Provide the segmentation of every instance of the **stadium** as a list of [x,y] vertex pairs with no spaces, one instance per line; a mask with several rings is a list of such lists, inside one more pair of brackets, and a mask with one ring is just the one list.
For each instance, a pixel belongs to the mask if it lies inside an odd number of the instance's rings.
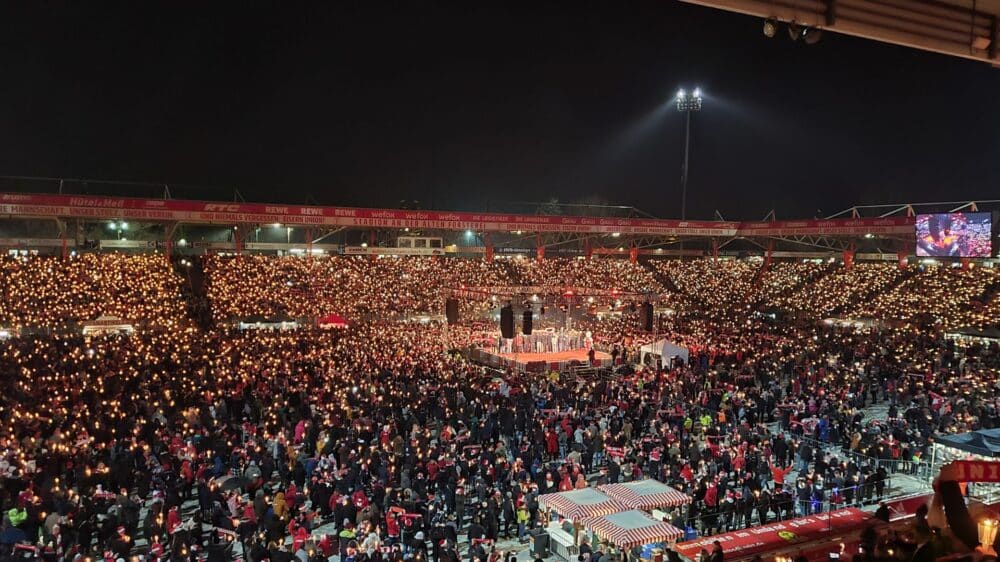
[[[692,114],[712,105],[745,119],[746,106],[683,88],[596,156],[587,145],[551,193],[582,191],[604,164],[616,175],[596,198],[531,195],[533,187],[489,189],[491,153],[484,160],[449,158],[462,142],[495,141],[484,145],[515,162],[520,149],[548,166],[560,152],[533,145],[502,150],[551,131],[519,133],[493,121],[488,132],[475,131],[473,114],[498,111],[505,105],[493,98],[489,110],[462,108],[455,122],[470,127],[463,140],[416,166],[404,145],[421,145],[404,133],[426,121],[447,129],[434,102],[448,89],[419,82],[406,91],[427,113],[415,111],[411,122],[385,111],[402,141],[343,122],[329,159],[348,171],[367,134],[378,137],[370,182],[315,196],[304,187],[256,190],[72,177],[0,176],[0,562],[860,562],[996,559],[1000,513],[1000,200],[987,187],[975,196],[899,200],[891,184],[830,194],[833,160],[857,163],[871,178],[888,162],[894,146],[866,162],[834,129],[809,132],[838,151],[764,122],[739,153],[717,151],[721,140],[692,135]],[[694,2],[744,15],[725,20],[707,9],[667,8],[682,30],[738,29],[733,23],[762,18],[766,38],[786,29],[793,46],[821,49],[839,33],[996,65],[997,3],[699,0]],[[727,159],[713,178],[753,176],[771,148],[761,133],[808,145],[814,174],[800,178],[795,163],[764,176],[795,175],[794,183],[705,182],[689,195],[695,202],[688,218],[691,145]],[[684,124],[679,210],[669,193],[627,185],[641,175],[629,168],[661,163],[634,142],[675,107]],[[225,153],[246,135],[252,145],[267,135],[244,134],[246,124],[280,114],[246,109],[235,96],[239,125],[195,111],[192,137],[168,135],[166,160],[189,176],[209,175],[178,147],[225,128],[232,143],[210,156],[266,175],[269,161]],[[302,22],[238,56],[225,46],[194,45],[206,57],[229,52],[228,66],[197,65],[206,75],[254,75],[269,53],[314,44]],[[603,110],[562,95],[572,89],[555,71],[531,80],[560,90],[541,89],[535,104],[566,123]],[[392,71],[354,83],[302,54],[306,69],[371,97],[385,95]],[[420,186],[474,167],[484,186],[445,193]],[[124,114],[156,115],[168,92],[141,103],[102,90]],[[143,175],[156,168],[137,154],[156,151],[135,141],[135,149],[106,157]],[[267,97],[292,92],[303,107],[320,108],[325,85],[267,90]],[[937,179],[892,171],[916,186],[903,192],[941,195]],[[530,65],[503,51],[489,71],[498,75]],[[453,60],[463,77],[480,75],[449,46],[434,62]],[[376,179],[396,168],[414,182],[375,189]],[[41,152],[29,134],[0,159]],[[83,131],[87,117],[60,114],[60,130]],[[801,51],[761,51],[796,69]],[[614,76],[597,57],[578,63],[601,77]],[[337,6],[335,17],[361,25],[364,17]],[[970,139],[994,113],[966,125]],[[977,178],[969,161],[953,178]],[[784,216],[783,209],[838,207]],[[786,106],[771,82],[759,88]],[[605,8],[580,7],[597,21]],[[209,97],[212,87],[179,87]],[[294,58],[274,55],[283,72]]]
[[[846,518],[841,534],[860,544],[860,530],[877,506],[891,504],[897,516],[931,496],[931,480],[958,450],[936,445],[932,435],[994,428],[1000,420],[992,395],[999,371],[1000,273],[990,252],[996,201],[876,206],[818,220],[745,222],[661,220],[623,215],[621,209],[587,209],[589,215],[508,214],[231,203],[72,194],[65,180],[60,193],[0,193],[4,232],[2,333],[8,443],[24,447],[6,473],[39,482],[49,497],[29,487],[24,513],[44,533],[59,503],[89,492],[87,508],[120,530],[111,546],[149,554],[194,549],[199,525],[215,536],[207,548],[259,549],[288,531],[292,540],[347,557],[355,535],[386,521],[389,551],[419,535],[456,548],[516,548],[515,534],[566,558],[581,547],[559,521],[595,527],[594,542],[631,535],[612,525],[615,513],[636,510],[629,523],[653,533],[641,544],[676,542],[682,555],[703,537],[824,514]],[[668,484],[651,504],[634,495],[595,506],[567,501],[581,489],[609,490],[647,480]],[[927,257],[921,249],[929,220],[948,223],[964,255]],[[60,487],[50,464],[68,457],[82,462]],[[986,220],[986,240],[966,243],[959,225]],[[136,452],[163,465],[143,474],[121,463]],[[822,525],[798,550],[823,540]],[[374,501],[390,507],[377,516]],[[750,554],[778,546],[747,547]]]

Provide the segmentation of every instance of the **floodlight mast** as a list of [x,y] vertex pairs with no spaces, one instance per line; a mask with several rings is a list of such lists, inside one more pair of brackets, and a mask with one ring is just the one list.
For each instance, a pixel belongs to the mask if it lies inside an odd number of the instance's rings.
[[686,221],[686,195],[689,170],[690,134],[691,112],[696,111],[700,111],[702,107],[702,94],[700,88],[695,88],[692,93],[688,93],[683,89],[679,90],[676,97],[676,106],[678,111],[684,113],[685,121],[685,132],[684,155],[682,166],[681,186],[682,190],[681,205],[681,219]]

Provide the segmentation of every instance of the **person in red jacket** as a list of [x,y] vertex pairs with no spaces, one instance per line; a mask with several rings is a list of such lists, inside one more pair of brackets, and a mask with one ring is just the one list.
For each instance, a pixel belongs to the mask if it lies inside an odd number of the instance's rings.
[[242,513],[242,517],[251,523],[255,525],[258,523],[257,518],[255,512],[253,508],[253,503],[248,501],[243,507]]
[[558,436],[553,430],[549,429],[545,434],[546,444],[546,451],[551,458],[553,458],[557,456],[559,452]]
[[574,489],[574,485],[571,481],[568,473],[563,474],[559,485],[559,491],[562,492],[570,491]]
[[181,519],[179,511],[177,506],[173,506],[168,512],[167,517],[167,532],[172,534],[181,524]]
[[691,482],[694,477],[693,471],[689,463],[685,463],[682,469],[680,474],[681,478],[685,480],[685,482]]
[[400,537],[400,525],[398,517],[401,513],[405,513],[405,510],[396,506],[391,506],[386,515],[387,542],[391,545],[397,543]]
[[785,478],[793,469],[793,464],[785,468],[781,468],[770,462],[769,465],[774,483],[774,488],[777,492],[782,489],[784,485]]
[[708,487],[705,494],[704,501],[706,506],[712,508],[716,507],[718,503],[718,490],[716,482],[713,480]]
[[296,504],[298,497],[298,492],[297,487],[294,482],[291,482],[285,492],[285,496],[286,502],[290,510],[294,508]]

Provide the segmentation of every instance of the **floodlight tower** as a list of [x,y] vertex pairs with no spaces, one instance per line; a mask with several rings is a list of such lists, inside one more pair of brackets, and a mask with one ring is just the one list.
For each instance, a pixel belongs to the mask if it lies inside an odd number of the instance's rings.
[[682,167],[681,185],[682,189],[681,208],[681,219],[686,221],[686,194],[688,177],[691,113],[695,111],[700,111],[702,107],[702,94],[700,88],[695,88],[692,93],[688,93],[683,89],[679,90],[676,97],[676,107],[679,112],[683,112],[685,117],[685,133],[684,156]]

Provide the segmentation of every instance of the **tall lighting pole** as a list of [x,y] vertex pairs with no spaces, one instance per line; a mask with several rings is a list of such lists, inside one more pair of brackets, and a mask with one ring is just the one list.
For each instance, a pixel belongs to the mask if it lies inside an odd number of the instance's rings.
[[676,99],[676,106],[678,111],[684,113],[685,121],[685,131],[684,158],[682,166],[681,187],[682,187],[681,208],[681,219],[686,221],[686,198],[687,184],[689,172],[689,156],[691,113],[694,111],[700,111],[702,107],[702,96],[700,88],[695,88],[693,92],[689,94],[683,89],[678,91]]

